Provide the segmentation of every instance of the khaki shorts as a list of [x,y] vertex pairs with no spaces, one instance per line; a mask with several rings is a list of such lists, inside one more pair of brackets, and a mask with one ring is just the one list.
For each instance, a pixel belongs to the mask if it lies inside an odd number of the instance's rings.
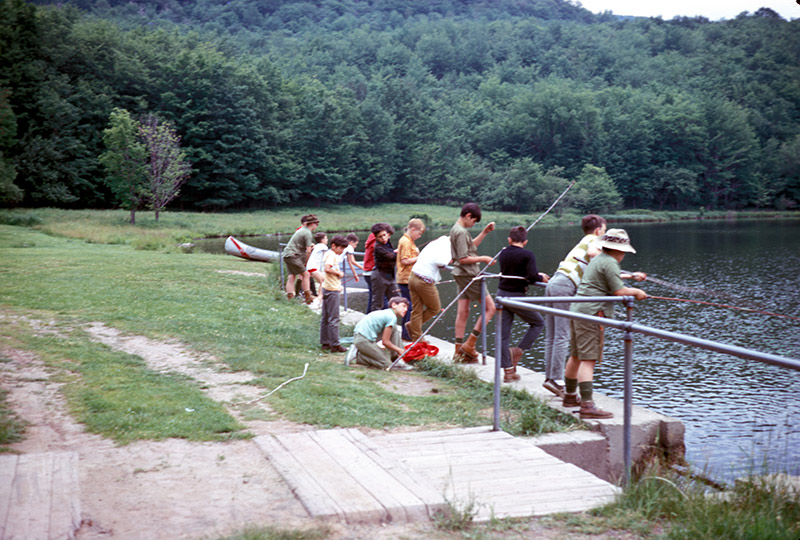
[[283,259],[284,263],[286,266],[289,274],[294,275],[298,275],[302,274],[306,272],[305,257],[296,254],[296,255],[285,256]]
[[465,298],[471,301],[481,301],[482,298],[481,293],[481,281],[479,280],[472,281],[474,276],[454,276],[459,292],[461,292],[466,286],[468,288],[465,293],[461,295],[461,299]]
[[604,326],[593,322],[578,320],[570,320],[571,333],[570,344],[570,355],[582,361],[586,360],[595,361],[599,364],[602,359],[604,340]]

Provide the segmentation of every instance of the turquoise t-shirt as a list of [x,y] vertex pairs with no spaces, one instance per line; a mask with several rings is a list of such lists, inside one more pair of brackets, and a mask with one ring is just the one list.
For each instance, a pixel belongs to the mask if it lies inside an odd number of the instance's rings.
[[390,308],[385,310],[373,311],[355,325],[354,332],[363,336],[369,340],[377,342],[381,336],[385,328],[390,327],[395,327],[398,323],[397,314]]

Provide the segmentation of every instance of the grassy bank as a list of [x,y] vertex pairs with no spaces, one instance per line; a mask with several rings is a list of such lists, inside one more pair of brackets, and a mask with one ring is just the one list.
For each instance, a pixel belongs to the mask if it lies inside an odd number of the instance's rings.
[[[398,228],[405,226],[411,216],[422,216],[430,226],[451,226],[458,214],[459,208],[439,205],[383,204],[370,207],[359,207],[344,205],[319,208],[287,208],[264,211],[217,213],[165,212],[157,223],[151,212],[139,212],[135,227],[128,223],[129,213],[122,210],[67,210],[47,208],[39,209],[0,210],[0,224],[28,227],[53,235],[84,240],[91,243],[108,244],[127,244],[143,250],[178,251],[178,245],[197,238],[233,235],[238,236],[290,233],[298,227],[300,215],[313,212],[320,217],[322,229],[330,232],[367,231],[374,222],[386,221]],[[669,211],[631,210],[606,216],[612,223],[669,221],[701,219],[753,219],[800,218],[799,212],[757,211],[736,212],[724,211]],[[525,214],[505,212],[487,211],[485,217],[503,227],[532,222],[542,213]],[[539,226],[562,225],[579,222],[581,215],[570,211],[561,212],[557,209],[542,219]]]
[[[404,374],[344,367],[343,356],[318,352],[318,317],[298,303],[285,302],[278,288],[275,265],[251,263],[220,255],[186,255],[136,250],[126,245],[99,245],[19,227],[0,226],[0,256],[4,260],[0,290],[0,307],[5,315],[0,330],[3,345],[35,352],[47,365],[65,376],[69,406],[91,430],[124,442],[141,438],[181,437],[204,440],[242,436],[241,427],[203,398],[194,381],[150,372],[139,358],[118,353],[91,341],[84,329],[87,323],[98,321],[124,332],[161,340],[179,340],[197,354],[211,355],[222,370],[251,372],[255,377],[253,384],[267,391],[302,373],[306,362],[310,364],[307,377],[268,397],[270,408],[283,418],[320,427],[470,426],[491,424],[491,388],[484,383],[465,384],[464,376],[456,373]],[[545,408],[536,408],[534,399],[507,390],[503,395],[506,425],[513,433],[569,429],[575,422]],[[54,331],[42,335],[27,320],[46,320]],[[427,391],[410,393],[394,387],[398,380]],[[540,422],[531,422],[529,410],[543,414]]]

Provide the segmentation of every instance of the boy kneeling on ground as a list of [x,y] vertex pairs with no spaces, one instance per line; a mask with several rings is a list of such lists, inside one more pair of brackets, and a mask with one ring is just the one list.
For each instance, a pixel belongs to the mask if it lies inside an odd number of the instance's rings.
[[[580,407],[580,418],[585,419],[605,419],[613,417],[612,413],[598,408],[593,401],[593,376],[595,365],[601,362],[604,340],[604,326],[594,322],[570,319],[571,329],[570,356],[565,369],[565,393],[563,399],[563,407]],[[600,239],[601,253],[592,259],[585,271],[576,296],[633,296],[638,300],[647,299],[647,294],[641,289],[624,286],[622,282],[620,264],[627,253],[636,253],[625,229],[610,229]],[[600,317],[613,317],[614,302],[576,302],[571,304],[570,311]],[[579,387],[580,397],[576,394]]]
[[[402,346],[400,330],[400,324],[409,307],[409,301],[403,297],[397,296],[389,300],[389,308],[371,312],[355,325],[354,333],[355,362],[370,367],[385,369],[390,367],[394,359],[405,352]],[[392,368],[398,370],[409,370],[413,368],[401,360]],[[378,343],[379,339],[384,348],[380,347]]]

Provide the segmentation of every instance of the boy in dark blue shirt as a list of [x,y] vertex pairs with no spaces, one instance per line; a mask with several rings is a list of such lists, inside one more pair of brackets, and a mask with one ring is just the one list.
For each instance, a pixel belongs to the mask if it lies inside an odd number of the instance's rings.
[[[549,276],[538,271],[534,254],[524,248],[527,243],[527,230],[522,226],[517,226],[511,229],[508,239],[509,244],[499,255],[500,270],[503,277],[499,279],[497,297],[515,297],[526,296],[528,285],[540,282],[547,283]],[[504,382],[519,381],[520,377],[516,372],[516,367],[525,350],[529,350],[545,326],[543,319],[536,311],[518,309],[503,305],[502,318],[501,351],[501,364],[504,370]],[[516,314],[529,326],[517,347],[509,348],[511,329]]]

